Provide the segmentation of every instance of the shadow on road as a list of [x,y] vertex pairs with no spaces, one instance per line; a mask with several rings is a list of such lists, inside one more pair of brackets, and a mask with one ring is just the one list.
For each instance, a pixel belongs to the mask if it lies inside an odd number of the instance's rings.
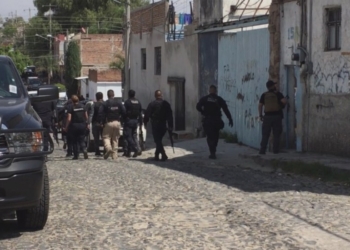
[[[315,193],[325,193],[335,195],[350,195],[350,188],[339,184],[322,182],[322,181],[303,176],[288,174],[265,169],[257,165],[251,160],[239,157],[247,148],[234,144],[223,146],[224,142],[220,141],[218,148],[218,159],[214,160],[208,159],[209,154],[205,139],[200,139],[189,141],[175,143],[175,151],[183,151],[184,155],[173,153],[168,139],[165,139],[164,145],[167,145],[167,152],[169,159],[167,162],[155,161],[150,158],[148,159],[136,158],[129,161],[139,161],[148,164],[153,164],[160,167],[182,172],[206,179],[213,182],[217,182],[247,192],[262,192],[303,191]],[[153,155],[154,151],[150,137],[148,144],[148,156]]]

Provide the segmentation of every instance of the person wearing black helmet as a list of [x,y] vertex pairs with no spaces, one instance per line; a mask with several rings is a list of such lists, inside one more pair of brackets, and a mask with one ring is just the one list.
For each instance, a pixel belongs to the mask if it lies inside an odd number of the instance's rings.
[[[266,84],[268,91],[261,95],[258,108],[260,120],[263,122],[262,127],[262,136],[261,145],[260,149],[259,154],[266,154],[266,150],[270,134],[272,129],[273,135],[273,153],[279,153],[279,148],[280,136],[282,132],[283,109],[286,105],[287,101],[281,92],[277,91],[277,83],[270,80]],[[264,109],[264,117],[262,113]]]
[[125,101],[124,106],[125,106],[126,114],[124,123],[124,127],[123,134],[127,143],[127,145],[124,150],[125,150],[124,155],[125,156],[129,157],[130,156],[130,152],[132,151],[134,152],[133,157],[136,157],[142,153],[140,152],[138,148],[136,142],[138,142],[134,140],[134,135],[137,131],[138,125],[142,126],[142,108],[141,104],[139,100],[135,98],[135,94],[136,94],[134,90],[129,90],[128,94],[129,98],[129,99]]

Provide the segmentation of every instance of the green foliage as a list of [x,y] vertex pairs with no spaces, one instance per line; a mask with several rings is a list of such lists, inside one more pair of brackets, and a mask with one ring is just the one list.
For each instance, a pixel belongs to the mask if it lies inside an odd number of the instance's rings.
[[307,176],[318,179],[322,181],[331,182],[336,182],[350,184],[350,172],[346,170],[330,167],[318,162],[304,162],[299,160],[293,161],[289,161],[276,159],[268,160],[269,165],[276,171],[281,170],[287,173],[293,173],[299,175]]
[[[50,39],[55,40],[46,36],[50,34],[50,28],[48,18],[44,17],[37,16],[32,18],[31,18],[29,22],[26,26],[24,33],[26,39],[25,48],[29,55],[37,60],[33,60],[36,61],[42,57],[47,57],[50,51]],[[52,34],[50,35],[55,35],[61,31],[61,26],[56,21],[52,21]],[[43,37],[36,36],[36,34],[37,34]]]
[[57,88],[58,86],[59,92],[66,92],[66,86],[65,85],[60,83],[55,83],[57,84],[54,84]]
[[82,66],[80,59],[80,51],[79,46],[75,41],[71,41],[68,46],[67,53],[66,51],[65,66],[65,74],[66,86],[68,93],[69,97],[70,96],[77,93],[77,89],[78,87],[76,83],[75,78],[80,76],[80,74]]
[[16,66],[18,71],[21,73],[26,66],[31,64],[32,63],[28,56],[27,56],[23,54],[19,51],[12,48],[8,46],[3,46],[1,47],[0,48],[0,55],[6,55],[12,58]]
[[[77,32],[83,27],[88,29],[90,34],[97,33],[122,33],[123,29],[124,15],[124,11],[125,5],[116,3],[112,0],[38,0],[34,0],[34,4],[38,9],[38,14],[42,16],[50,8],[46,5],[52,4],[57,6],[56,8],[52,8],[54,11],[53,20],[60,24],[62,30],[68,30],[71,32]],[[141,7],[149,2],[146,0],[131,0],[131,8]]]
[[225,139],[223,140],[227,143],[238,143],[239,141],[238,142],[238,137],[236,133],[234,134],[229,133],[224,131],[220,132],[220,139]]
[[125,57],[119,54],[117,55],[116,56],[116,60],[112,62],[109,66],[111,67],[109,68],[117,69],[123,71],[125,66]]

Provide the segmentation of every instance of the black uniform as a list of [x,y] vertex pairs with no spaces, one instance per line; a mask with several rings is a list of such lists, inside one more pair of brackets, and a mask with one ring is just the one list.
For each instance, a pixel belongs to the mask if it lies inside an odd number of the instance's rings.
[[48,150],[48,145],[50,133],[52,132],[52,123],[54,114],[55,106],[55,102],[51,101],[52,102],[38,102],[32,103],[33,108],[37,113],[41,119],[43,127],[47,130],[44,136],[44,142],[43,140],[44,146],[44,151]]
[[137,132],[138,124],[142,125],[142,107],[140,101],[135,98],[131,98],[127,100],[126,100],[124,104],[126,112],[126,116],[124,122],[124,127],[123,134],[127,142],[127,152],[124,153],[127,155],[132,151],[135,152],[135,157],[137,152],[139,151],[137,145],[138,139],[136,142],[134,136],[136,132],[137,135]]
[[144,123],[147,124],[150,118],[152,125],[152,130],[154,141],[156,144],[155,159],[159,161],[159,154],[163,155],[162,156],[162,160],[166,160],[168,158],[166,154],[162,143],[162,139],[167,131],[166,122],[168,125],[168,127],[171,131],[173,127],[173,117],[172,110],[170,104],[166,101],[161,99],[157,99],[149,104],[144,118]]
[[[62,138],[67,147],[67,153],[66,157],[69,157],[73,155],[73,148],[72,139],[69,133],[64,130],[62,130]],[[69,110],[72,103],[68,102],[64,105],[64,108],[60,111],[59,116],[59,120],[61,121],[62,119],[62,128],[65,128],[67,123],[68,111]]]
[[260,154],[265,154],[270,134],[272,129],[273,135],[273,152],[278,154],[279,150],[279,146],[280,136],[282,132],[282,126],[283,112],[284,104],[280,101],[284,98],[283,94],[275,90],[269,90],[261,95],[260,104],[264,104],[264,113],[262,129],[262,139],[261,143]]
[[100,143],[100,136],[102,139],[102,133],[103,129],[102,124],[102,118],[100,114],[99,115],[99,111],[103,104],[103,102],[94,102],[93,107],[93,113],[91,121],[92,125],[92,131],[94,139],[94,143],[95,155],[101,155],[99,141]]
[[78,104],[74,104],[69,106],[68,110],[68,114],[71,114],[71,119],[68,130],[68,133],[72,140],[73,148],[74,159],[77,159],[80,151],[84,151],[84,157],[87,158],[87,155],[85,141],[85,135],[87,127],[87,121],[85,115],[86,110],[85,109],[84,105],[83,105],[79,103]]
[[207,143],[209,147],[210,153],[210,157],[214,159],[216,152],[216,148],[218,143],[219,137],[219,131],[224,128],[224,123],[221,118],[222,114],[220,113],[222,108],[229,121],[232,127],[232,118],[226,103],[224,99],[219,96],[215,94],[210,94],[200,99],[195,108],[204,116],[203,123],[203,127],[205,132],[207,136]]

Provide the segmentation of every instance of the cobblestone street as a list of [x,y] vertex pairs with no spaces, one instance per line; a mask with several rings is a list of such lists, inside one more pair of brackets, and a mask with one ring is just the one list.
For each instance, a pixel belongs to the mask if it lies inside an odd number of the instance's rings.
[[49,221],[43,231],[31,232],[18,231],[14,221],[0,222],[0,249],[136,249],[211,249],[270,249],[350,249],[350,213],[350,193],[348,188],[324,183],[304,177],[259,171],[239,166],[232,161],[231,166],[216,164],[212,161],[208,161],[204,140],[198,140],[203,149],[202,153],[192,154],[184,149],[176,148],[176,158],[173,158],[172,149],[168,148],[170,160],[166,162],[153,162],[147,159],[152,156],[153,150],[148,151],[139,158],[131,159],[120,158],[116,161],[100,159],[90,155],[90,159],[74,161],[65,158],[63,150],[55,150],[48,163],[51,193]]

